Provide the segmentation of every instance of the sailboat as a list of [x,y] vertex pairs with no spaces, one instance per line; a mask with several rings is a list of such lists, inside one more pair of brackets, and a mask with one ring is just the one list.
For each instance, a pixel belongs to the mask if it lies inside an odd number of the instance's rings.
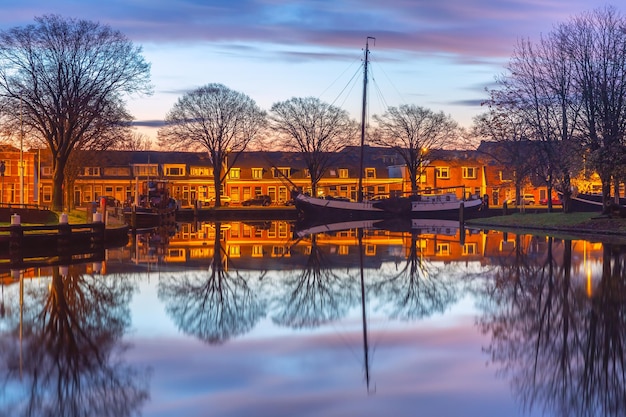
[[[363,199],[362,184],[365,140],[369,52],[369,40],[375,40],[367,36],[364,55],[363,90],[360,150],[360,163],[358,189],[358,202],[330,197],[324,198],[309,196],[299,190],[292,191],[292,198],[301,218],[312,219],[322,218],[335,221],[343,219],[371,219],[407,216],[422,218],[457,219],[467,218],[483,206],[483,200],[478,196],[468,199],[460,199],[454,190],[435,190],[428,194],[413,195],[408,197],[397,197],[375,200]],[[466,194],[463,188],[463,197],[465,198]]]

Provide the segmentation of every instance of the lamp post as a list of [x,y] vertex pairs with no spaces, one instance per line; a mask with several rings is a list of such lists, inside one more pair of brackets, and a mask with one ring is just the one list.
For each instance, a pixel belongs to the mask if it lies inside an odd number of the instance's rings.
[[23,140],[24,136],[23,131],[23,100],[20,94],[20,154],[19,167],[20,189],[20,203],[23,207],[24,203],[24,170],[23,149]]
[[3,194],[4,192],[4,179],[6,167],[5,165],[5,161],[3,160],[1,161],[0,162],[0,175],[2,179],[2,186],[0,190],[0,204],[1,206],[4,202]]

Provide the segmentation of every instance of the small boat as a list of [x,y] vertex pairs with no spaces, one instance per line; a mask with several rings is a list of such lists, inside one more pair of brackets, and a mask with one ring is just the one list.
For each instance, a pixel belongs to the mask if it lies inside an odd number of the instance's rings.
[[159,227],[176,222],[176,214],[178,206],[176,200],[170,197],[166,181],[155,181],[148,181],[143,184],[143,193],[139,195],[137,203],[128,206],[124,208],[124,217],[126,222],[134,229],[139,229]]

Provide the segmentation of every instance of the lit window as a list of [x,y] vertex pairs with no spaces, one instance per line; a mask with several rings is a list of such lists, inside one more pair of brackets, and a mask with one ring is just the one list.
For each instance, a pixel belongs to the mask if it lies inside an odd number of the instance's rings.
[[439,256],[446,256],[450,255],[450,247],[449,243],[437,243],[436,250],[436,254]]
[[169,166],[165,168],[165,175],[168,176],[182,176],[185,174],[185,170],[183,166]]
[[252,178],[255,179],[262,179],[263,175],[263,169],[261,168],[252,168]]
[[477,253],[477,244],[475,243],[467,243],[463,245],[463,255],[476,255]]
[[231,168],[229,172],[229,178],[232,179],[239,179],[240,177],[240,168]]
[[100,176],[100,167],[85,167],[83,173],[84,176]]
[[463,178],[468,179],[473,179],[477,178],[477,168],[475,167],[464,167],[463,166],[462,171]]
[[213,168],[211,167],[191,167],[190,170],[190,175],[195,176],[201,176],[208,177],[213,176]]
[[450,177],[449,167],[436,167],[435,170],[436,174],[436,178],[447,179],[451,178]]
[[376,172],[375,168],[366,168],[365,171],[365,177],[368,178],[376,178]]
[[134,165],[133,169],[134,173],[134,176],[150,176],[154,177],[158,176],[158,165],[154,164],[140,164],[138,165]]
[[291,170],[290,168],[282,167],[280,168],[273,168],[273,177],[276,178],[290,178],[290,174]]
[[339,172],[339,178],[348,178],[348,169],[342,168],[338,170]]

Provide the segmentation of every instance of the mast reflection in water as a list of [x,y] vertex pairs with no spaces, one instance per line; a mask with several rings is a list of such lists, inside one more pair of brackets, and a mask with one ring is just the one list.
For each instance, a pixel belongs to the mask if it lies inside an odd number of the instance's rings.
[[622,416],[626,411],[624,360],[626,290],[624,246],[460,229],[457,224],[384,224],[373,222],[303,228],[283,221],[179,224],[177,228],[137,236],[127,247],[108,250],[105,263],[15,271],[3,273],[0,324],[0,416],[58,416],[303,415],[580,416]]

